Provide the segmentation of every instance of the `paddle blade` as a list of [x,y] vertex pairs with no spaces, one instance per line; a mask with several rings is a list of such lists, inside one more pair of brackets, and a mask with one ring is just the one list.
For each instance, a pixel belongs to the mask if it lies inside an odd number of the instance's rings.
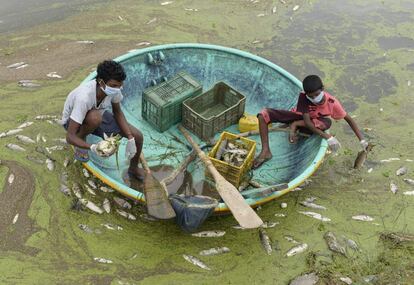
[[151,174],[147,173],[144,180],[144,192],[147,206],[148,214],[158,219],[170,219],[175,217],[175,213],[171,205],[164,189],[158,180],[155,179]]
[[260,227],[263,223],[261,219],[257,214],[246,202],[243,197],[237,189],[230,183],[222,177],[215,177],[216,183],[216,188],[223,200],[226,204],[241,227],[249,229],[252,228],[256,228]]

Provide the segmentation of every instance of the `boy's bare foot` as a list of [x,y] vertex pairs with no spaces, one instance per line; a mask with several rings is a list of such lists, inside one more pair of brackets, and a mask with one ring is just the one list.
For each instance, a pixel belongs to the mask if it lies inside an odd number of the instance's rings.
[[252,169],[256,169],[263,165],[263,163],[264,163],[269,160],[272,159],[272,154],[269,152],[264,152],[266,153],[261,152],[255,159],[253,163]]

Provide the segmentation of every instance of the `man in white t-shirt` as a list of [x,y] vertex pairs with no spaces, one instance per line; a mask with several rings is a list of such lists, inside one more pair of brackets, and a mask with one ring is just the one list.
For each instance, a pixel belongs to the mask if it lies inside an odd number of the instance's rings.
[[[138,165],[140,155],[143,143],[143,136],[141,132],[127,122],[120,106],[123,96],[121,91],[126,75],[121,64],[111,60],[107,60],[100,63],[97,68],[97,75],[96,79],[80,85],[69,94],[65,102],[62,117],[62,122],[64,127],[67,131],[66,139],[68,143],[74,145],[75,149],[75,158],[80,161],[85,162],[89,160],[88,150],[100,155],[96,150],[97,145],[87,143],[85,139],[88,134],[93,134],[104,138],[104,133],[107,135],[116,134],[120,134],[124,137],[128,138],[125,155],[130,161],[128,173],[135,178],[142,180],[144,176],[144,171]],[[112,106],[112,113],[107,109]]]

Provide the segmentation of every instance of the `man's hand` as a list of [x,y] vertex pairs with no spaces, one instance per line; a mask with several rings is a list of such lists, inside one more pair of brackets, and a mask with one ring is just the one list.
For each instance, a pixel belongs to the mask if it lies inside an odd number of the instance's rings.
[[328,144],[330,149],[332,150],[332,152],[336,153],[339,149],[341,146],[338,140],[333,136],[331,136],[327,141]]
[[360,140],[360,144],[364,151],[365,149],[365,152],[367,148],[369,143],[365,139],[361,139],[363,140]]
[[135,155],[137,151],[135,142],[135,138],[134,137],[130,139],[129,139],[127,143],[126,148],[125,155],[128,160],[132,159]]

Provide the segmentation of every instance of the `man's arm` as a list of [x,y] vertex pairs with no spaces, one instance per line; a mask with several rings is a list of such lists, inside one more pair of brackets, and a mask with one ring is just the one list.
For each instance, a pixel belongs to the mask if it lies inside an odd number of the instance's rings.
[[76,135],[81,125],[73,120],[71,119],[69,119],[68,129],[67,130],[66,139],[68,143],[80,148],[89,149],[91,145],[87,143]]
[[348,113],[344,118],[347,122],[353,131],[360,141],[364,140],[364,137],[360,131],[356,123]]
[[112,108],[114,116],[114,117],[122,132],[122,133],[126,135],[128,139],[132,139],[134,137],[133,136],[128,124],[122,111],[119,103],[112,103]]
[[310,117],[309,113],[303,113],[304,123],[305,123],[305,127],[312,131],[314,133],[326,139],[328,139],[332,136],[331,135],[326,133],[319,129],[315,127]]

